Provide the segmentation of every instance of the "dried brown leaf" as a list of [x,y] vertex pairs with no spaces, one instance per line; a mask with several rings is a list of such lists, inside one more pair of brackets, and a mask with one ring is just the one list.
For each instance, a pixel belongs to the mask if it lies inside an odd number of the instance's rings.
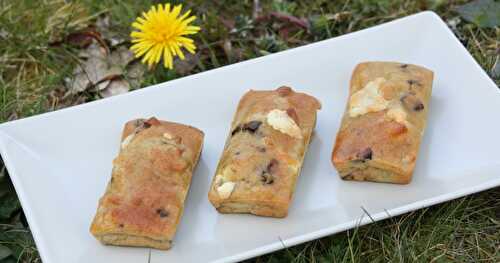
[[142,82],[143,76],[146,70],[146,68],[144,65],[137,61],[132,63],[127,66],[126,70],[126,74],[125,74],[128,81],[132,88],[139,88]]
[[194,54],[187,53],[184,60],[177,59],[175,63],[175,70],[178,74],[182,75],[186,75],[190,73],[197,65],[200,59],[199,55],[197,54],[192,55]]
[[107,52],[106,48],[99,45],[98,43],[94,42],[92,44],[85,49],[81,50],[78,54],[79,57],[82,58],[99,57],[103,58],[106,57],[107,53]]
[[127,93],[130,89],[130,84],[126,81],[120,78],[118,79],[112,80],[106,88],[99,93],[103,97],[109,97],[121,94]]
[[221,17],[219,17],[219,21],[229,30],[230,30],[230,31],[234,29],[235,27],[236,22],[232,19],[228,19]]
[[95,89],[98,91],[102,91],[102,90],[106,89],[111,82],[113,80],[105,80],[95,85]]
[[88,28],[85,30],[79,31],[71,33],[65,37],[61,40],[56,41],[49,44],[51,46],[59,46],[64,43],[75,46],[81,48],[85,48],[96,42],[107,50],[107,46],[105,42],[101,37],[101,34],[92,28]]
[[109,16],[110,15],[101,15],[97,20],[95,25],[97,29],[97,31],[101,33],[104,40],[106,40],[110,45],[112,47],[119,45],[125,42],[126,40],[121,34],[116,31],[112,30],[113,25],[112,21]]
[[[91,88],[96,91],[100,91],[108,88],[108,86],[112,80],[122,77],[127,66],[129,64],[134,60],[134,55],[130,50],[123,46],[121,46],[112,51],[110,55],[107,55],[106,49],[94,42],[94,43],[80,53],[80,56],[87,59],[80,65],[75,68],[74,73],[74,78],[67,81],[67,86],[72,94],[84,91]],[[143,72],[137,77],[132,77],[138,79],[139,83],[141,81]]]
[[134,54],[130,50],[123,46],[119,46],[116,50],[113,51],[109,57],[109,62],[113,65],[118,65],[124,67],[134,60]]
[[85,91],[90,85],[90,81],[86,75],[82,73],[77,73],[79,74],[74,75],[73,79],[66,79],[66,82],[71,93],[76,93]]

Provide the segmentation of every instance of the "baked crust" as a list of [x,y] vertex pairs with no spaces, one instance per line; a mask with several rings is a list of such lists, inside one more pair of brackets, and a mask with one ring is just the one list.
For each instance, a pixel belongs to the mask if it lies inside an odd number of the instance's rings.
[[316,112],[321,106],[318,100],[311,96],[295,92],[290,87],[282,87],[271,91],[249,91],[241,99],[231,125],[231,131],[226,141],[225,146],[209,191],[208,198],[215,208],[222,213],[249,213],[260,216],[283,217],[287,215],[289,206],[303,161],[316,121]]
[[425,128],[432,88],[433,72],[421,66],[391,62],[366,62],[358,65],[353,72],[350,84],[349,100],[336,138],[332,156],[332,162],[343,179],[348,180],[369,181],[405,184],[410,182],[416,161],[422,136]]
[[90,229],[91,233],[104,244],[127,246],[136,246],[163,249],[170,248],[184,208],[184,203],[191,181],[192,173],[198,161],[202,147],[204,135],[202,131],[190,126],[150,118],[149,120],[140,119],[127,122],[124,127],[120,152],[113,162],[112,176],[105,193],[99,202],[98,208]]

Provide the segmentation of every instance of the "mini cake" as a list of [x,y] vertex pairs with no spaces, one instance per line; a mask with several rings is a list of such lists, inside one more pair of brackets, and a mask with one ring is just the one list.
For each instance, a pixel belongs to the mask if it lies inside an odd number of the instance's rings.
[[121,147],[119,154],[113,162],[112,175],[104,196],[100,199],[98,209],[90,229],[91,233],[103,243],[112,245],[148,247],[160,249],[169,249],[171,245],[184,208],[184,203],[191,181],[192,174],[200,155],[204,136],[203,132],[193,127],[152,118],[148,120],[139,119],[126,123],[123,133]]
[[351,78],[349,98],[345,112],[336,139],[332,155],[332,161],[342,178],[346,180],[370,181],[403,184],[409,183],[415,166],[420,144],[425,128],[432,88],[433,72],[420,66],[390,62],[366,62],[358,65],[355,69]]
[[316,112],[321,106],[318,100],[311,96],[302,93],[294,92],[290,87],[281,87],[276,90],[270,91],[248,91],[240,101],[232,123],[231,128],[208,195],[210,201],[220,213],[249,213],[260,216],[283,217],[287,215],[297,179],[300,173],[303,161],[316,121]]

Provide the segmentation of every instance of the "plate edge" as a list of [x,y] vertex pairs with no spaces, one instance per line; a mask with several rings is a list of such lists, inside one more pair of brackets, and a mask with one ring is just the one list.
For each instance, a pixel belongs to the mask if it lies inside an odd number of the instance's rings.
[[45,241],[41,234],[40,229],[36,221],[32,219],[32,209],[30,203],[26,199],[25,194],[26,192],[23,187],[17,174],[17,171],[10,158],[10,156],[7,152],[7,148],[6,143],[9,141],[15,143],[9,135],[0,130],[0,154],[3,160],[5,166],[9,174],[9,177],[14,187],[19,200],[21,204],[21,208],[25,215],[29,228],[32,233],[33,239],[42,262],[51,262],[49,259],[49,254],[48,250],[45,246]]
[[263,255],[311,241],[335,234],[351,229],[363,226],[401,215],[410,212],[460,198],[472,194],[484,191],[496,187],[500,186],[500,178],[496,178],[472,187],[469,187],[450,193],[443,194],[435,197],[417,201],[407,205],[394,208],[374,214],[370,214],[371,218],[367,216],[365,212],[361,209],[362,215],[359,219],[350,221],[339,225],[291,238],[285,239],[280,238],[275,242],[265,246],[231,256],[211,261],[213,263],[222,263],[237,262],[259,256]]

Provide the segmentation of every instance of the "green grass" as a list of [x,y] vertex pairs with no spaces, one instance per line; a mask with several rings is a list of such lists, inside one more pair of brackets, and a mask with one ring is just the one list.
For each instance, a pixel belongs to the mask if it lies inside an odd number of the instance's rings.
[[[207,1],[195,0],[182,2],[196,14],[202,31],[195,37],[199,47],[198,56],[170,71],[157,67],[147,71],[141,84],[142,87],[291,48],[355,31],[428,9],[434,10],[446,21],[458,21],[455,7],[470,1],[416,0],[360,0],[340,1],[318,0],[287,1],[271,0],[253,1],[247,0]],[[127,39],[131,22],[139,13],[158,1],[83,0],[69,4],[59,0],[0,0],[0,123],[98,99],[99,95],[94,90],[69,95],[63,81],[72,77],[73,68],[80,62],[77,55],[81,47],[65,42],[66,36],[94,25],[98,15],[110,15],[111,25],[108,30]],[[250,262],[495,262],[500,262],[500,187],[491,190],[351,230],[250,260]],[[0,257],[7,247],[12,254],[4,262],[41,262],[5,168],[0,175]],[[500,28],[480,28],[474,24],[462,20],[452,29],[473,56],[498,85],[500,76],[493,76],[491,72],[500,51]],[[261,19],[272,11],[302,19],[309,28],[277,19]],[[254,2],[260,2],[260,11],[255,9]]]
[[500,211],[498,202],[500,194],[497,188],[489,191],[449,202],[439,205],[385,220],[318,240],[277,252],[268,256],[264,256],[250,262],[381,262],[498,262],[500,258],[499,221]]

